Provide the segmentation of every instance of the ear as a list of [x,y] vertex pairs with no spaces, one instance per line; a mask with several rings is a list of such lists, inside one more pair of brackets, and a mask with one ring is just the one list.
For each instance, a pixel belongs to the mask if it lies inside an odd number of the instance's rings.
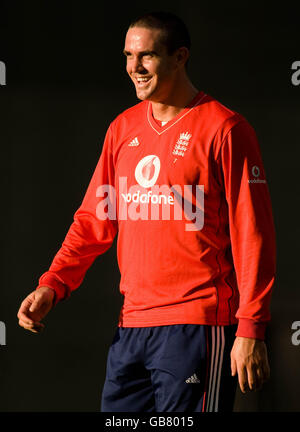
[[189,49],[185,47],[180,47],[176,52],[176,61],[178,66],[184,66],[186,63],[189,57]]

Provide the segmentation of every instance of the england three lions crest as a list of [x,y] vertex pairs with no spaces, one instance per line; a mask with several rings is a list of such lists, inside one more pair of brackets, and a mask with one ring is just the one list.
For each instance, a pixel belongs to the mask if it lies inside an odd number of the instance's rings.
[[189,144],[190,140],[192,136],[189,132],[183,132],[185,133],[181,133],[180,136],[175,145],[172,154],[174,155],[181,156],[183,157],[186,151]]

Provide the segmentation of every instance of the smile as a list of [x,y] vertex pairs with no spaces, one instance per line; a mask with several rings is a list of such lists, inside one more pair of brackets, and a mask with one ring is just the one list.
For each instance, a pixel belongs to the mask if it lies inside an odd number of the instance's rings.
[[137,77],[136,79],[135,77],[135,82],[136,82],[138,87],[142,87],[146,86],[151,79],[151,77]]

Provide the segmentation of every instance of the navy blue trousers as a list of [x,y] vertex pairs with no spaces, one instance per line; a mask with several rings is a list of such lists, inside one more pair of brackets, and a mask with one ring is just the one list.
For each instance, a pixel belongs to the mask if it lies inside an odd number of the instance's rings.
[[212,326],[188,324],[135,328],[118,328],[108,353],[106,377],[102,394],[101,411],[106,412],[201,412],[232,411],[234,402],[237,379],[231,376],[230,359],[230,352],[235,338],[236,326]]

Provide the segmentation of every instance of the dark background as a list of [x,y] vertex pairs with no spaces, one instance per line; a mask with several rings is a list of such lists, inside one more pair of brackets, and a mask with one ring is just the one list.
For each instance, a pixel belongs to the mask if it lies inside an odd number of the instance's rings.
[[107,352],[116,328],[122,299],[118,290],[119,272],[115,257],[115,245],[92,266],[80,288],[68,300],[58,304],[45,320],[46,328],[40,335],[27,332],[18,326],[16,315],[22,299],[36,287],[39,276],[47,270],[64,237],[83,196],[100,154],[105,132],[110,122],[123,110],[138,102],[133,87],[126,74],[122,52],[125,33],[131,19],[143,12],[160,9],[173,11],[183,18],[189,27],[193,42],[189,67],[189,73],[195,85],[231,108],[243,114],[254,127],[259,139],[272,200],[277,235],[278,255],[277,280],[272,303],[272,322],[268,328],[267,339],[271,369],[271,378],[262,391],[244,396],[237,392],[235,411],[300,411],[299,387],[300,346],[291,344],[292,322],[300,320],[300,297],[298,277],[299,209],[300,86],[291,85],[292,63],[300,59],[299,11],[292,2],[271,3],[247,1],[211,2],[155,1],[147,2],[35,1],[24,2],[0,1],[0,60],[5,62],[7,70],[7,85],[0,87],[0,137],[2,157],[1,256],[2,270],[0,318],[6,325],[6,346],[0,346],[0,411],[99,411]]

